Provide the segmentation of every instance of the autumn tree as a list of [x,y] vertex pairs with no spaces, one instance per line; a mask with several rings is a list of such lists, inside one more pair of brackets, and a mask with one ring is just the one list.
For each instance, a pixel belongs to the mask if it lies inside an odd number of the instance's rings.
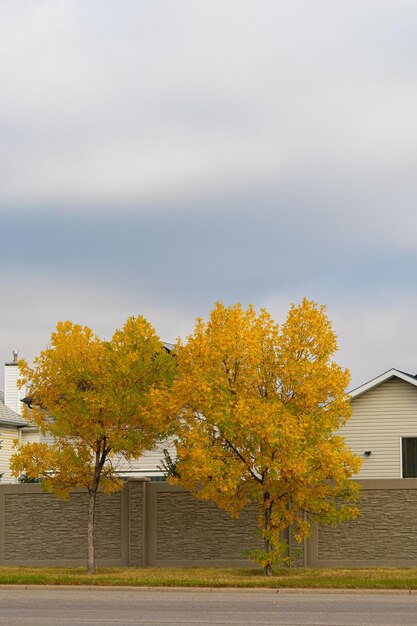
[[198,320],[193,333],[184,344],[177,345],[178,378],[172,398],[172,410],[181,415],[177,431],[178,477],[170,480],[186,486],[199,498],[213,501],[236,517],[249,502],[257,502],[264,548],[253,555],[270,575],[274,563],[282,561],[284,546],[280,539],[281,531],[292,526],[298,541],[308,535],[312,522],[335,524],[355,516],[358,510],[348,503],[358,496],[358,485],[348,479],[360,468],[360,461],[335,433],[348,419],[351,410],[346,390],[350,374],[332,360],[337,347],[335,335],[323,308],[305,298],[299,306],[291,306],[285,323],[279,326],[263,308],[258,315],[251,306],[246,311],[238,304],[227,307],[218,302],[207,321]]
[[25,361],[20,361],[21,381],[27,387],[31,400],[31,409],[26,418],[37,425],[46,442],[19,444],[17,453],[12,457],[11,468],[15,476],[25,473],[28,479],[40,478],[44,488],[66,499],[75,487],[84,487],[88,493],[88,572],[95,573],[95,544],[94,537],[97,492],[113,493],[123,486],[117,475],[117,459],[123,458],[130,460],[138,457],[146,450],[152,449],[159,438],[167,431],[169,424],[163,412],[153,409],[155,392],[169,386],[173,380],[175,364],[151,326],[143,317],[130,317],[121,330],[117,330],[109,341],[100,340],[89,328],[68,322],[60,323],[52,334],[50,347],[41,352],[31,368]]

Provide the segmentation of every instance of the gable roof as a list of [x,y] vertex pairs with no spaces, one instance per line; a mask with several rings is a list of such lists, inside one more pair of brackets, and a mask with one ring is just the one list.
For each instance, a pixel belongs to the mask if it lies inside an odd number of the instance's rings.
[[409,383],[417,387],[417,376],[392,368],[349,392],[351,399],[353,399],[372,389],[381,384],[393,378],[397,378]]
[[23,426],[28,423],[19,415],[17,413],[1,402],[0,403],[0,424],[12,425],[19,426]]

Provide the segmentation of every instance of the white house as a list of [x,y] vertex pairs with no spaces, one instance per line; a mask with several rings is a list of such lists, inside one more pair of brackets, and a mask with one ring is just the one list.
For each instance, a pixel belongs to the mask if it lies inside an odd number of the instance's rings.
[[[11,476],[9,463],[13,450],[14,441],[24,442],[31,441],[41,441],[42,437],[37,427],[27,423],[21,416],[22,408],[22,401],[25,396],[25,391],[18,388],[17,382],[19,377],[18,358],[18,353],[14,352],[12,361],[5,363],[4,378],[5,393],[0,399],[0,466],[1,482],[16,482],[15,478]],[[171,456],[175,456],[175,449],[171,441],[169,440],[158,445],[154,450],[144,453],[141,458],[129,462],[122,458],[112,460],[119,474],[124,477],[149,477],[154,480],[163,479],[164,473],[161,467],[164,456],[163,449],[167,448],[170,452]],[[166,350],[172,350],[172,344],[165,344]]]
[[[391,369],[350,392],[352,411],[351,419],[339,432],[353,452],[365,460],[357,478],[388,478],[417,477],[417,376],[394,369]],[[21,400],[24,393],[17,388],[18,370],[16,352],[12,361],[5,364],[5,391],[3,403],[0,397],[0,473],[4,473],[1,482],[14,482],[8,466],[14,440],[25,441],[40,441],[40,435],[38,429],[25,422],[21,416]],[[158,445],[153,451],[147,452],[139,459],[129,463],[122,458],[115,462],[120,476],[145,476],[155,479],[162,479],[163,448],[167,448],[171,456],[175,458],[175,448],[171,439]],[[172,348],[171,344],[166,344],[167,350]]]
[[417,477],[417,377],[395,369],[391,369],[350,392],[351,399],[352,415],[346,426],[339,431],[352,451],[364,459],[358,478],[405,478]]
[[22,418],[16,413],[2,402],[0,400],[0,466],[1,482],[15,482],[15,479],[11,475],[9,465],[10,457],[13,451],[13,447],[14,441],[20,439],[21,430],[26,424]]
[[[417,376],[394,369],[391,369],[350,392],[352,413],[348,422],[339,432],[353,452],[363,459],[363,465],[356,478],[364,479],[379,478],[417,478]],[[155,475],[156,468],[161,465],[162,456],[162,448],[167,446],[162,445],[146,458],[138,461],[137,470],[144,475]],[[171,444],[169,450],[171,457],[175,458],[175,447]]]
[[11,454],[13,453],[13,446],[15,441],[23,442],[35,439],[36,440],[39,436],[38,430],[28,425],[21,415],[21,400],[24,395],[24,390],[20,390],[17,385],[18,373],[18,368],[17,363],[18,357],[17,352],[13,352],[13,361],[5,363],[5,388],[4,395],[0,396],[0,466],[1,482],[16,482],[15,478],[11,476],[9,464]]

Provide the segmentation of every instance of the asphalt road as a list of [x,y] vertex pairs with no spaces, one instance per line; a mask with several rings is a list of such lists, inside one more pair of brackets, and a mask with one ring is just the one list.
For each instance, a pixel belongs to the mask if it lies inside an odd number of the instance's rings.
[[233,625],[244,626],[268,626],[272,625],[289,626],[402,626],[417,625],[417,594],[379,594],[303,593],[235,591],[163,591],[135,589],[58,589],[1,587],[0,592],[0,624],[11,626],[68,626],[114,625],[169,626]]

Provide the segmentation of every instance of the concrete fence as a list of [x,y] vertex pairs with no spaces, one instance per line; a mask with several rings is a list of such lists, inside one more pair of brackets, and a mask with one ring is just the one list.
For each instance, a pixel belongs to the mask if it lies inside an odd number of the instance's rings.
[[[237,521],[211,503],[197,500],[184,490],[161,482],[149,482],[144,479],[132,479],[126,482],[122,491],[110,496],[100,495],[98,499],[97,524],[97,558],[100,566],[178,566],[182,565],[239,566],[249,565],[243,554],[261,543],[256,536],[257,520],[256,506],[248,507]],[[314,528],[311,538],[300,547],[287,532],[293,565],[318,567],[387,565],[398,566],[417,565],[417,479],[387,480],[363,480],[360,504],[361,516],[356,520],[334,527]],[[87,496],[82,490],[73,492],[68,501],[60,500],[52,494],[43,493],[40,486],[35,484],[17,485],[0,485],[0,565],[30,565],[83,566],[86,561]]]

